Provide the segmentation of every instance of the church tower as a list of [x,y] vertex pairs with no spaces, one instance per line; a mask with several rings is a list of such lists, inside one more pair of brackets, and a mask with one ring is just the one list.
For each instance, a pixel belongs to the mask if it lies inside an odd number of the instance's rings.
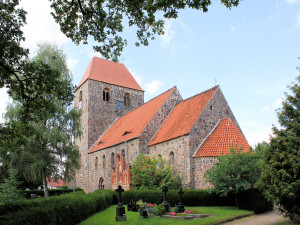
[[76,186],[84,186],[83,181],[80,177],[89,176],[88,169],[90,163],[87,154],[89,150],[99,138],[112,124],[116,119],[135,109],[144,104],[144,92],[128,70],[123,64],[114,62],[97,57],[93,57],[88,67],[75,92],[74,107],[81,110],[81,127],[82,137],[75,139],[75,144],[79,147],[80,153],[81,169],[78,170],[76,176]]

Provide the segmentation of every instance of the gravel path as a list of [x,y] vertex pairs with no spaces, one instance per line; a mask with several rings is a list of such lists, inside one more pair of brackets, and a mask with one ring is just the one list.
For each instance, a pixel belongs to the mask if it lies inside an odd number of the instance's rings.
[[280,215],[276,214],[275,210],[271,211],[261,214],[248,217],[239,219],[237,220],[226,223],[223,224],[225,225],[273,225],[283,220],[283,217]]

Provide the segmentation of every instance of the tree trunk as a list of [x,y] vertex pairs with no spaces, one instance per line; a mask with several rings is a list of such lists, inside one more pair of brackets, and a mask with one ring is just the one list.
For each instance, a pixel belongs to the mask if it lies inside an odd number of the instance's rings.
[[235,199],[237,208],[239,208],[238,199],[238,193],[235,193]]
[[45,198],[48,198],[49,196],[49,194],[47,186],[47,182],[44,169],[42,171],[42,178],[43,182],[44,194]]

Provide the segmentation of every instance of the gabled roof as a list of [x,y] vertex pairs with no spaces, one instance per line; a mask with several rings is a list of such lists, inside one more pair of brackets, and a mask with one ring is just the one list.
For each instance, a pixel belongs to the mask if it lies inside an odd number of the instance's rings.
[[218,87],[218,86],[215,87],[183,101],[176,105],[157,133],[149,144],[149,146],[153,145],[170,140],[176,138],[180,136],[189,134],[191,129],[213,95]]
[[90,150],[89,153],[102,149],[112,146],[131,139],[138,137],[148,124],[159,109],[176,87],[173,88],[165,92],[136,109],[121,117],[112,125]]
[[66,185],[66,182],[61,179],[58,179],[56,182],[53,177],[48,178],[47,176],[46,181],[47,179],[48,186],[55,187],[60,187]]
[[88,79],[90,79],[120,86],[138,90],[143,91],[143,90],[136,81],[128,70],[123,64],[96,57],[93,57],[85,73],[78,86],[79,87]]
[[231,118],[226,118],[218,122],[218,123],[212,131],[204,140],[199,147],[194,157],[208,157],[219,156],[229,154],[230,146],[235,146],[239,147],[243,146],[243,152],[247,152],[250,146],[245,138],[239,129],[234,123]]

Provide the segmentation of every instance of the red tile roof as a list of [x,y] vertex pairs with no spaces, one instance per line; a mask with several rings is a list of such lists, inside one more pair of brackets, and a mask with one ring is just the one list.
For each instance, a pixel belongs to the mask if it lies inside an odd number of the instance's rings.
[[46,178],[48,186],[55,187],[60,187],[66,185],[67,185],[66,182],[61,179],[59,179],[56,181],[55,182],[54,178],[50,177],[51,178]]
[[173,86],[173,88],[169,90],[155,98],[149,101],[143,105],[127,114],[118,119],[106,132],[97,142],[91,149],[89,153],[108,147],[112,146],[125,141],[138,137],[151,120],[152,118],[171,93],[177,88]]
[[96,57],[93,57],[85,73],[78,86],[79,87],[88,79],[90,79],[107,83],[129,88],[143,91],[143,90],[136,81],[128,70],[123,64]]
[[183,101],[176,105],[176,106],[172,111],[155,136],[150,143],[149,146],[153,145],[169,140],[176,138],[180,136],[189,134],[191,129],[211,98],[215,92],[218,86],[215,87]]
[[245,138],[239,129],[230,118],[225,118],[219,122],[210,134],[206,138],[202,143],[198,149],[194,157],[208,157],[224,155],[229,154],[230,147],[236,145],[239,149],[239,147],[243,146],[243,152],[247,152],[250,146]]

